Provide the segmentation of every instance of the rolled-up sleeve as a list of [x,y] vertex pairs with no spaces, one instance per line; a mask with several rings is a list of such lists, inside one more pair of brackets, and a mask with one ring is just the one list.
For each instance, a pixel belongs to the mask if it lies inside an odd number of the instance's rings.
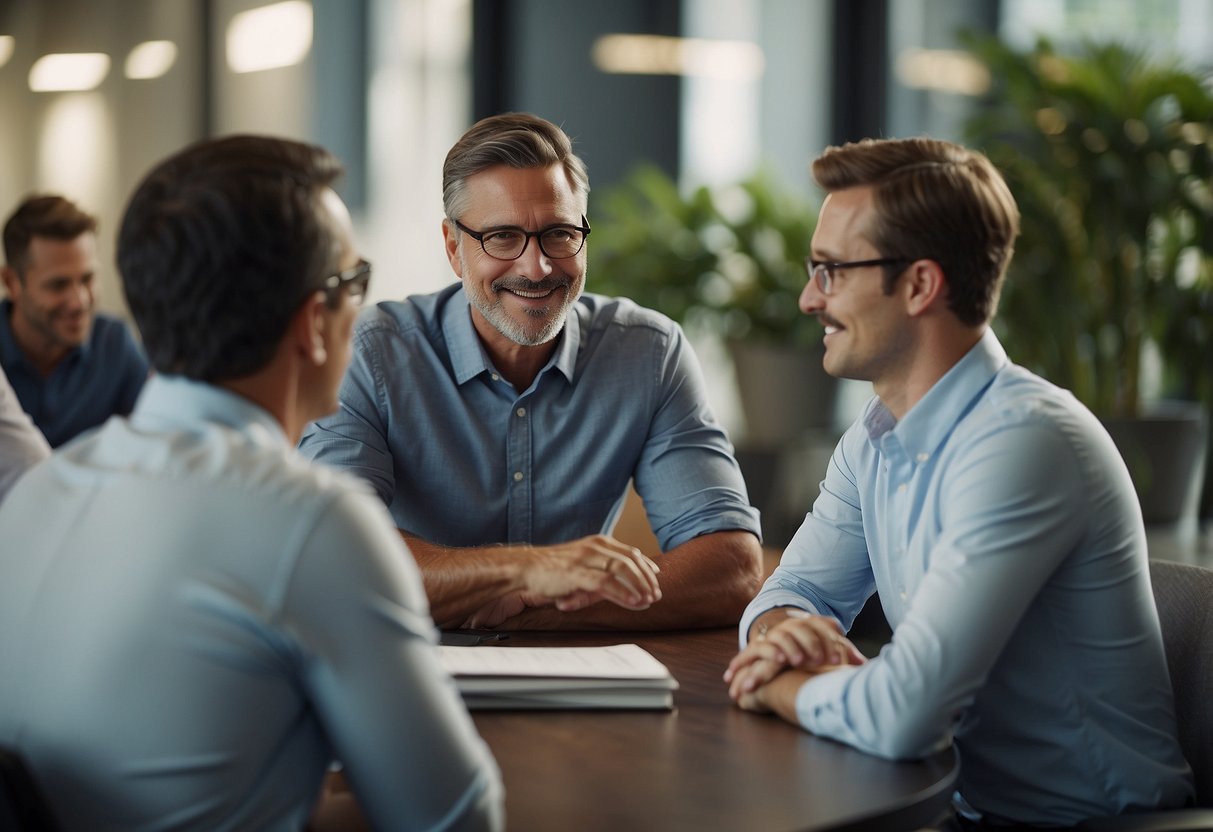
[[710,410],[700,364],[680,328],[672,326],[664,351],[654,350],[653,384],[658,396],[649,433],[634,473],[636,488],[644,501],[646,512],[663,551],[669,550],[697,536],[722,530],[745,530],[762,538],[758,510],[750,505],[746,486],[727,435]]

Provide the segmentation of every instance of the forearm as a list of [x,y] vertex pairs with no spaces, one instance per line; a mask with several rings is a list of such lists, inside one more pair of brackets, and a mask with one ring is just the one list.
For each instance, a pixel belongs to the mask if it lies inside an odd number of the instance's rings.
[[456,628],[464,625],[472,614],[507,594],[520,591],[522,587],[522,562],[525,557],[524,547],[494,546],[467,548],[449,548],[430,543],[401,530],[401,534],[420,569],[432,616],[439,628]]
[[723,531],[700,536],[674,548],[659,558],[662,599],[644,610],[630,610],[610,603],[599,603],[575,612],[561,612],[551,607],[529,608],[502,625],[514,629],[615,629],[648,630],[702,628],[736,625],[741,613],[760,585],[762,572],[762,552],[757,538],[746,531]]
[[756,695],[759,701],[764,707],[791,724],[800,725],[796,709],[796,698],[801,688],[814,674],[806,671],[790,669],[781,673],[757,691]]

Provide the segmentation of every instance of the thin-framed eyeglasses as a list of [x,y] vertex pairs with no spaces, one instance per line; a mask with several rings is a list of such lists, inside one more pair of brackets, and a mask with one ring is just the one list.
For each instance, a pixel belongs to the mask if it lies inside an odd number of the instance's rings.
[[853,261],[818,261],[811,258],[805,258],[805,266],[810,278],[815,280],[820,291],[825,295],[831,295],[833,286],[837,276],[835,272],[841,270],[880,266],[887,266],[912,263],[917,258],[895,257],[887,257],[873,259]]
[[495,259],[509,261],[518,259],[525,251],[532,237],[536,238],[543,254],[550,259],[565,259],[578,255],[591,231],[586,217],[582,215],[582,225],[556,224],[534,231],[510,226],[481,231],[471,229],[458,220],[453,220],[456,227],[478,241],[486,254]]
[[335,301],[337,293],[342,286],[346,287],[349,297],[357,304],[362,304],[367,294],[372,273],[372,265],[367,259],[360,259],[357,264],[349,269],[336,273],[325,278],[321,287],[330,303]]

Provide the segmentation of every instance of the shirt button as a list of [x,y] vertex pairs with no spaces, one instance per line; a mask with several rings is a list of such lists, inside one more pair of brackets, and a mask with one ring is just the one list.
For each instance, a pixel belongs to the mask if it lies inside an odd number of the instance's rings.
[[518,471],[513,474],[513,478],[515,482],[519,482],[523,480],[524,476],[521,471]]
[[897,493],[902,493],[906,492],[907,488],[907,484],[903,483],[897,486]]
[[924,452],[918,454],[916,458],[918,462],[926,462],[930,458],[930,454]]
[[525,407],[519,407],[516,411],[516,415],[521,418],[521,417],[525,417],[527,412]]
[[907,598],[907,594],[905,590],[904,589],[899,592],[899,596],[902,601],[905,601]]
[[491,379],[496,382],[496,381],[500,381],[500,376],[496,373],[492,373],[491,375]]

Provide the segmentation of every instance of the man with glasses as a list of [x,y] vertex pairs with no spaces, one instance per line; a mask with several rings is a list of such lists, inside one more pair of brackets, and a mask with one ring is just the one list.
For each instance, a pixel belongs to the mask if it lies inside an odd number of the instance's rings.
[[[1088,817],[1179,805],[1192,798],[1192,779],[1178,745],[1172,696],[1150,583],[1142,518],[1128,472],[1104,428],[1070,395],[1011,363],[989,326],[1019,224],[1018,209],[1003,179],[985,157],[948,142],[912,139],[862,142],[829,149],[812,165],[815,178],[828,193],[814,235],[801,309],[825,324],[825,369],[835,376],[871,381],[876,396],[839,442],[812,510],[740,623],[742,650],[725,671],[731,697],[744,709],[773,712],[813,732],[892,759],[923,756],[955,742],[961,759],[955,828],[1065,828]],[[866,661],[843,636],[874,591],[895,633],[878,657]]]
[[[667,319],[625,300],[585,294],[588,176],[562,129],[526,113],[488,117],[471,128],[447,154],[443,179],[445,249],[459,282],[434,294],[379,304],[358,322],[353,363],[341,390],[341,410],[308,429],[301,445],[304,453],[368,479],[388,507],[421,567],[435,618],[443,627],[558,628],[672,628],[733,624],[761,579],[760,529],[730,444],[707,406],[700,368],[680,329]],[[654,560],[609,535],[633,478],[663,552]]]
[[[433,649],[434,632],[419,574],[382,505],[363,482],[303,460],[294,448],[304,424],[337,408],[337,390],[349,359],[352,328],[372,270],[355,252],[349,213],[331,186],[341,171],[339,161],[319,147],[266,137],[238,136],[200,142],[163,161],[140,184],[127,206],[116,249],[126,294],[156,370],[129,419],[114,419],[22,477],[0,510],[0,744],[22,754],[66,830],[249,829],[496,829],[504,827],[501,776]],[[326,770],[336,758],[352,788],[320,792]]]

